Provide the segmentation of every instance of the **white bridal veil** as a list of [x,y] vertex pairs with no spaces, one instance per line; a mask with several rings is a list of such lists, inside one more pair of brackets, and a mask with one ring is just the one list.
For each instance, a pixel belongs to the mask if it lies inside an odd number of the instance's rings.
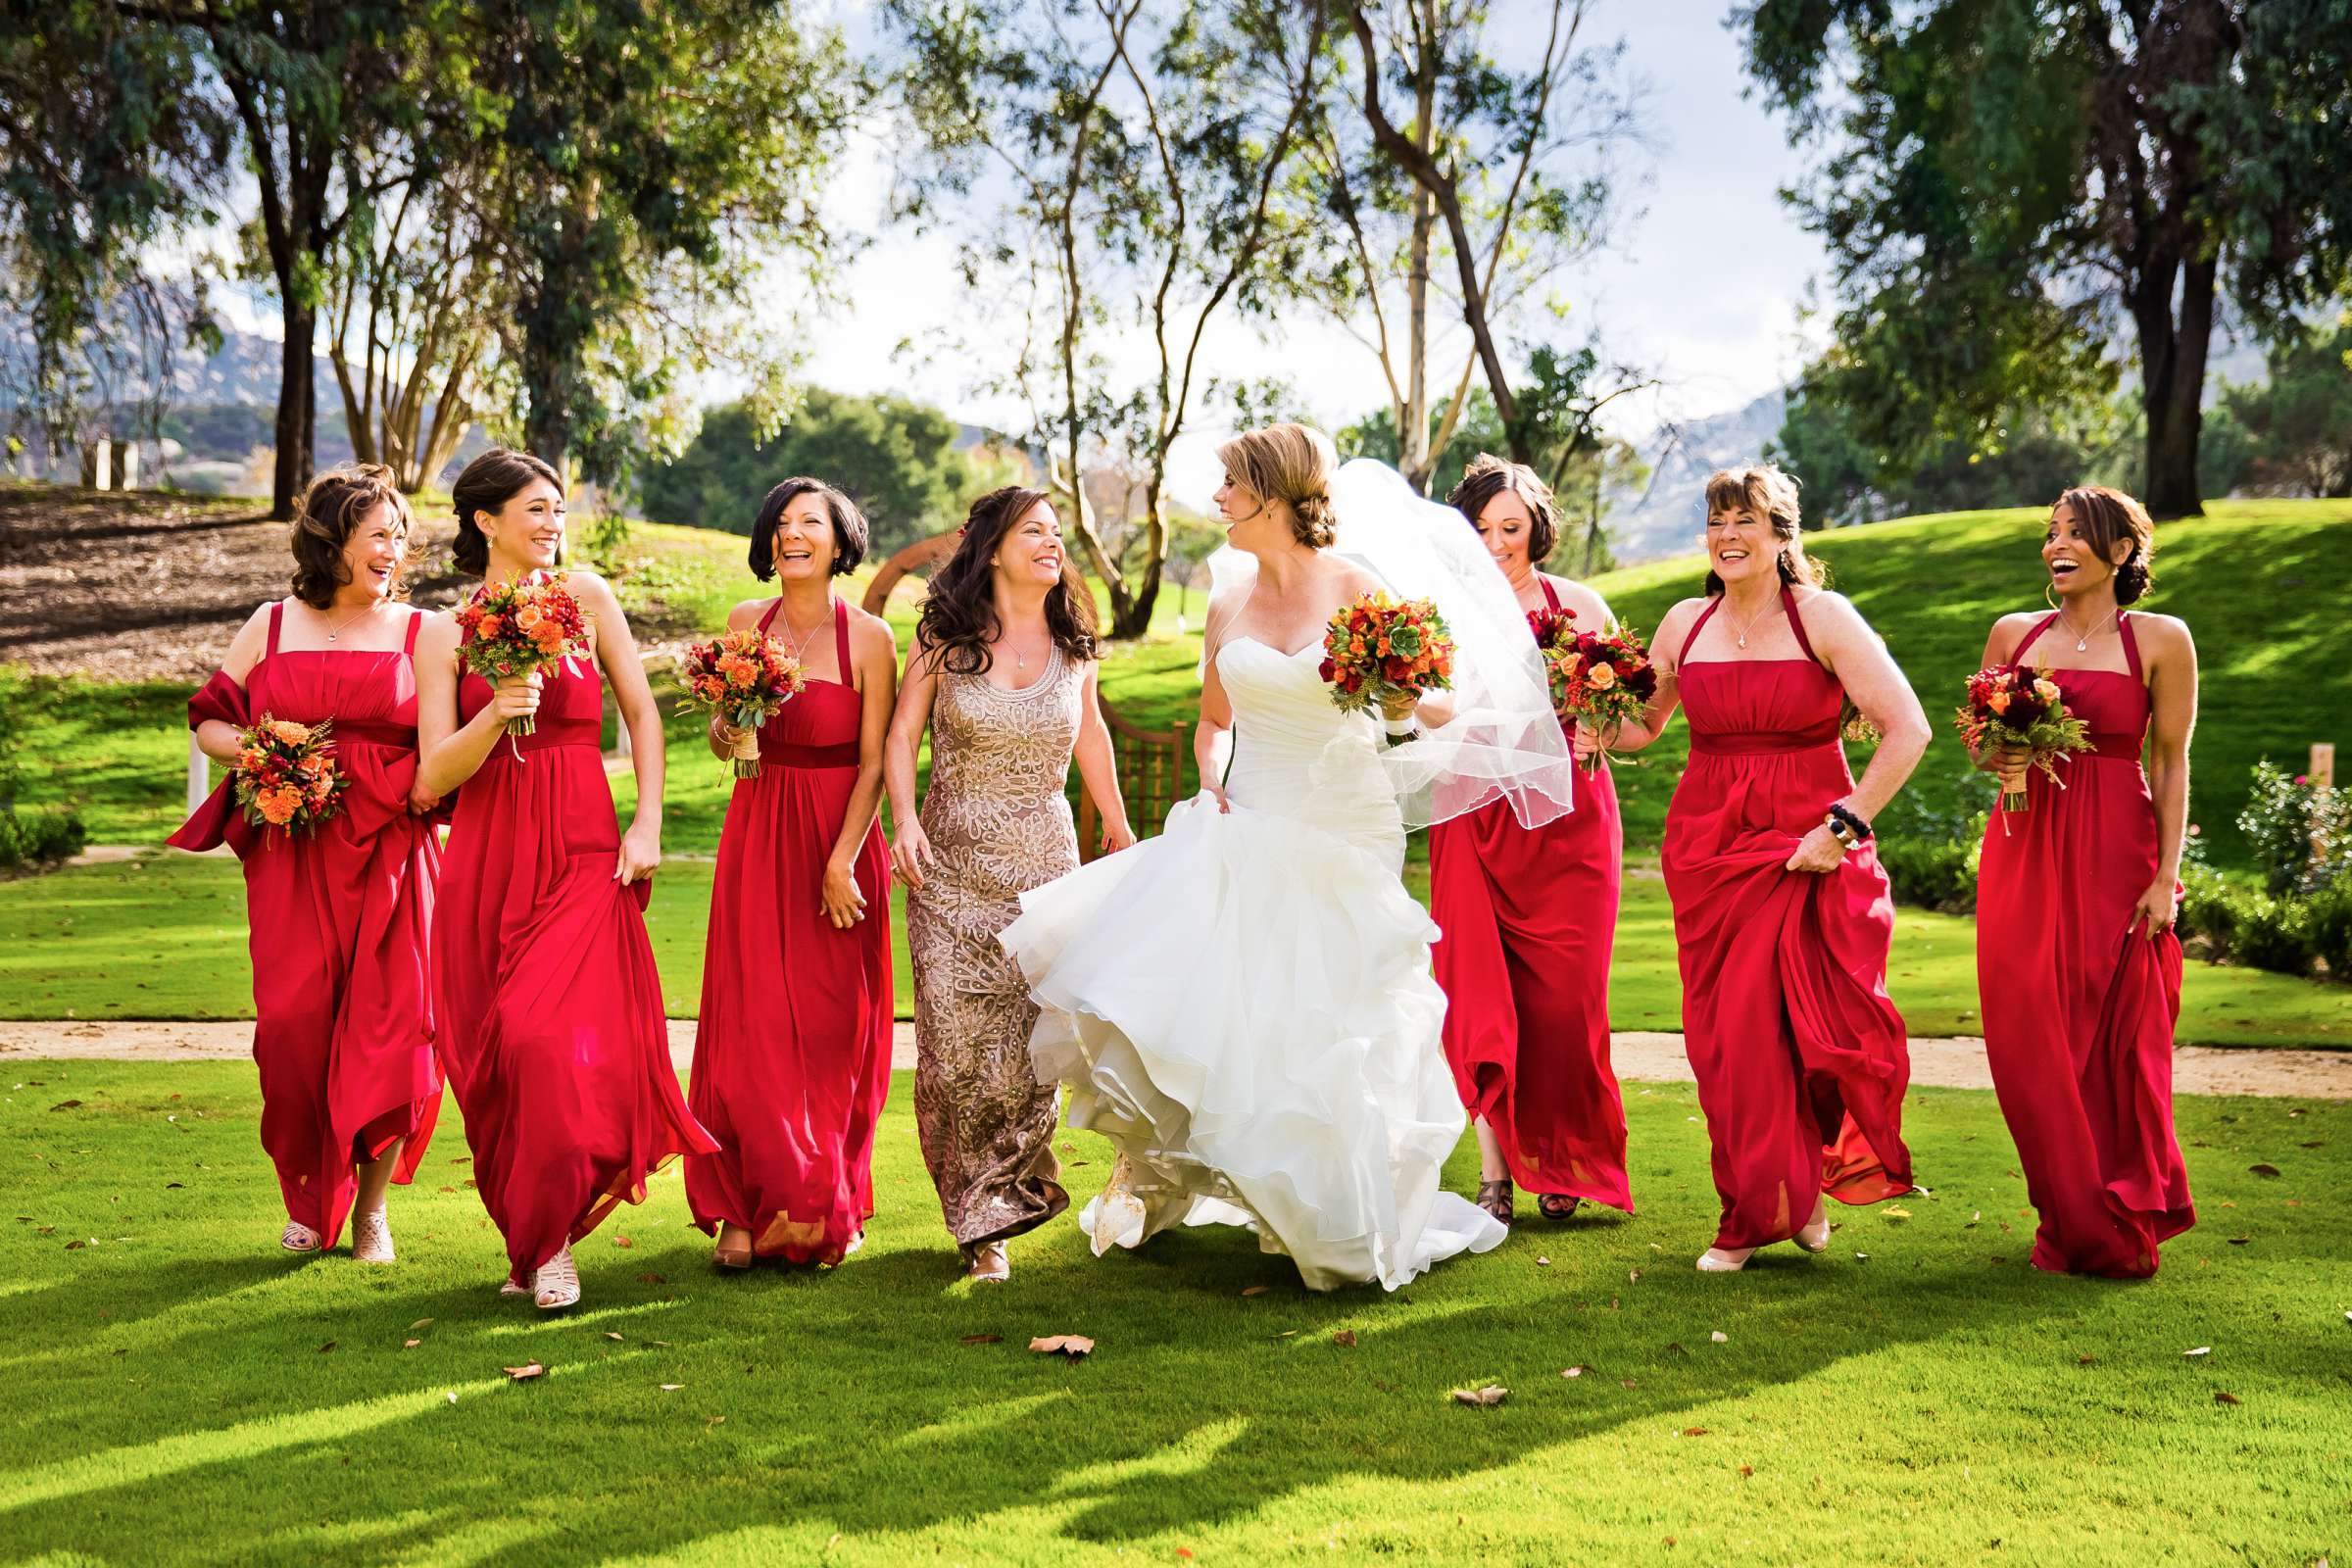
[[[1380,462],[1358,458],[1340,466],[1330,488],[1338,523],[1333,551],[1371,570],[1396,597],[1429,599],[1443,617],[1455,643],[1451,717],[1407,742],[1384,748],[1380,758],[1408,828],[1448,820],[1504,798],[1523,825],[1538,827],[1572,809],[1574,763],[1550,703],[1548,683],[1517,598],[1475,531],[1454,509],[1416,495],[1398,473]],[[1227,546],[1210,557],[1213,592],[1247,591],[1255,574],[1255,560]]]

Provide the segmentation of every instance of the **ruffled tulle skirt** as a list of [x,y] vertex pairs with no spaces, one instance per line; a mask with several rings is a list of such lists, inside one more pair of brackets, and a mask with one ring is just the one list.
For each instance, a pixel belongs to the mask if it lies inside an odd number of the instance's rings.
[[1091,1204],[1081,1218],[1102,1252],[1107,1245],[1134,1246],[1169,1224],[1236,1223],[1255,1231],[1265,1250],[1289,1254],[1311,1289],[1376,1281],[1393,1290],[1446,1256],[1498,1245],[1504,1229],[1439,1181],[1466,1124],[1440,1044],[1446,1001],[1428,971],[1436,926],[1404,891],[1392,858],[1303,821],[1236,805],[1223,814],[1206,796],[1178,806],[1161,835],[1023,896],[1023,914],[1001,935],[1043,1009],[1030,1043],[1037,1075],[1068,1086],[1067,1120],[1110,1139],[1129,1162],[1134,1198]]

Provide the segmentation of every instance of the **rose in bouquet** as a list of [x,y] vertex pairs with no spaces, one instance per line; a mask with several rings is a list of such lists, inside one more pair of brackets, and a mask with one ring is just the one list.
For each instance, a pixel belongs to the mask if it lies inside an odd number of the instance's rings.
[[[2086,724],[2064,706],[2060,688],[2047,670],[2013,663],[1987,666],[1968,679],[1966,702],[1956,710],[1956,727],[1972,754],[1982,756],[1987,749],[2023,748],[2030,754],[2028,766],[2039,769],[2063,788],[2055,763],[2062,757],[2090,749]],[[2003,813],[2026,810],[2029,799],[2024,789],[2004,789],[1999,805]]]
[[[461,635],[460,656],[467,667],[490,683],[550,668],[566,657],[587,651],[588,618],[561,572],[552,575],[482,586],[455,612]],[[527,714],[509,721],[510,732],[526,736],[535,730],[535,719]]]
[[1555,710],[1594,733],[1603,743],[1588,761],[1588,771],[1596,771],[1607,753],[1607,741],[1623,724],[1642,717],[1657,689],[1657,675],[1642,639],[1621,623],[1604,632],[1577,632],[1572,611],[1530,612],[1530,626],[1544,665]]
[[233,768],[233,796],[247,822],[298,834],[332,818],[340,808],[339,795],[349,786],[349,776],[340,769],[332,752],[331,721],[307,724],[265,716],[242,734],[240,752]]
[[1331,688],[1334,705],[1348,712],[1386,707],[1392,700],[1408,698],[1416,702],[1428,692],[1450,688],[1454,645],[1446,623],[1430,600],[1398,600],[1384,591],[1366,594],[1335,612],[1328,623],[1319,676]]
[[755,777],[759,770],[759,726],[805,687],[804,667],[780,642],[754,629],[744,629],[690,647],[679,658],[686,707],[711,710],[739,732],[730,746],[733,775],[738,778]]

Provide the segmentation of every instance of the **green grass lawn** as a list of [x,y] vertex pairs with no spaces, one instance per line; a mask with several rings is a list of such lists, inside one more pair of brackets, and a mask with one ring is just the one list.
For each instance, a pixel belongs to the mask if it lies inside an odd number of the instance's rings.
[[[494,1294],[504,1257],[471,1191],[453,1105],[417,1184],[393,1199],[402,1262],[384,1269],[278,1254],[276,1188],[255,1143],[256,1097],[245,1065],[13,1062],[0,1114],[10,1203],[0,1231],[0,1352],[14,1375],[0,1441],[0,1557],[62,1562],[419,1563],[1444,1563],[2305,1564],[2352,1552],[2352,1423],[2345,1419],[2352,1301],[2352,1106],[2274,1101],[2183,1101],[2180,1128],[2204,1222],[2166,1248],[2162,1274],[2138,1285],[2047,1277],[2025,1266],[2032,1224],[1992,1097],[1932,1090],[1912,1097],[1908,1129],[1929,1196],[1840,1216],[1828,1255],[1770,1250],[1740,1277],[1698,1276],[1690,1265],[1714,1223],[1702,1130],[1688,1085],[1628,1094],[1639,1217],[1524,1224],[1497,1252],[1448,1262],[1401,1292],[1303,1293],[1288,1263],[1226,1230],[1162,1236],[1140,1253],[1094,1260],[1068,1219],[1015,1245],[1012,1282],[981,1293],[959,1283],[917,1154],[903,1076],[878,1140],[878,1213],[867,1248],[838,1272],[714,1277],[672,1172],[580,1247],[586,1303],[555,1321]],[[1098,1141],[1066,1136],[1069,1184],[1082,1201],[1108,1170]],[[1098,1342],[1083,1363],[1029,1353],[1031,1337],[1072,1332]],[[1505,1387],[1500,1406],[1463,1407],[1450,1390]],[[1457,1191],[1475,1175],[1467,1143],[1447,1173]],[[513,1384],[501,1369],[537,1361],[545,1376]]]
[[[9,885],[0,894],[0,1018],[231,1018],[251,1016],[242,882],[232,859],[166,855],[115,865],[74,867]],[[2352,1046],[2352,990],[2242,968],[2191,963],[2179,1038],[2183,1044]],[[1900,910],[1889,989],[1916,1035],[1975,1034],[1980,1029],[1972,920],[1908,908]],[[1679,1030],[1681,999],[1670,911],[1661,881],[1638,874],[1626,881],[1612,970],[1612,1022],[1623,1030]],[[691,1016],[697,1012],[712,864],[672,860],[657,878],[648,923],[670,1015]],[[913,1015],[902,890],[893,890],[894,956],[899,1013]],[[1427,897],[1426,868],[1413,865],[1406,877],[1416,897]]]

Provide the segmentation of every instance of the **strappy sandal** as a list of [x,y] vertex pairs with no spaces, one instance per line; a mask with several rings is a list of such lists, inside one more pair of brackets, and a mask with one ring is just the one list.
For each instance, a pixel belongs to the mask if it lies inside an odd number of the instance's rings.
[[1493,1181],[1482,1181],[1478,1186],[1475,1204],[1504,1226],[1511,1225],[1514,1215],[1513,1185],[1509,1178]]
[[581,1298],[581,1287],[575,1263],[567,1244],[534,1274],[535,1304],[543,1311],[561,1311],[577,1304]]
[[386,1210],[380,1207],[355,1215],[353,1226],[352,1256],[358,1262],[389,1264],[397,1260]]
[[1557,1194],[1540,1194],[1537,1200],[1539,1212],[1544,1219],[1554,1222],[1565,1222],[1573,1216],[1581,1205],[1581,1199],[1571,1195]]
[[318,1252],[321,1245],[321,1234],[311,1227],[290,1220],[282,1230],[278,1245],[284,1250],[292,1253],[305,1254]]

